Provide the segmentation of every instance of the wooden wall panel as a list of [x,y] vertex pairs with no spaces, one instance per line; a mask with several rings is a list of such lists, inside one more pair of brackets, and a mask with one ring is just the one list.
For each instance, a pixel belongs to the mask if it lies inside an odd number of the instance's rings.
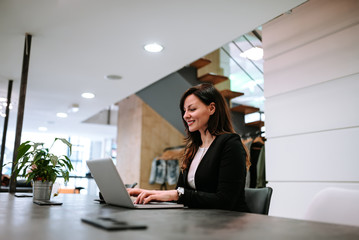
[[141,151],[140,147],[141,147],[142,104],[142,100],[135,95],[131,95],[131,96],[125,99],[118,103],[118,113],[117,156],[117,168],[119,171],[124,182],[127,183],[139,182],[140,178],[140,174],[141,154],[140,156]]
[[[160,184],[149,185],[149,180],[151,169],[151,165],[154,158],[161,155],[164,149],[168,147],[183,145],[184,136],[149,106],[145,103],[136,95],[132,95],[118,103],[119,108],[118,125],[117,150],[117,167],[125,183],[130,183],[137,182],[141,188],[150,189],[160,189]],[[175,186],[169,186],[171,189]]]
[[[153,189],[160,189],[160,185],[156,184],[150,185],[149,180],[152,162],[155,157],[162,155],[164,149],[168,147],[178,146],[183,145],[184,135],[181,133],[164,119],[148,105],[145,103],[143,103],[142,110],[143,111],[142,118],[142,128],[141,151],[141,174],[140,185],[142,188]],[[168,186],[168,189],[172,189],[176,186]]]

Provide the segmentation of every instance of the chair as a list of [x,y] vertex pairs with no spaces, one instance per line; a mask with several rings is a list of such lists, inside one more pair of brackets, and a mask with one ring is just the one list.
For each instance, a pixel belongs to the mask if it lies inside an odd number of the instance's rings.
[[251,213],[254,213],[268,215],[270,204],[272,194],[273,190],[269,187],[264,187],[266,188],[245,188],[245,199],[249,209]]
[[323,222],[356,226],[359,226],[359,191],[355,190],[336,188],[325,188],[319,192],[315,195],[306,212],[304,218],[308,220]]

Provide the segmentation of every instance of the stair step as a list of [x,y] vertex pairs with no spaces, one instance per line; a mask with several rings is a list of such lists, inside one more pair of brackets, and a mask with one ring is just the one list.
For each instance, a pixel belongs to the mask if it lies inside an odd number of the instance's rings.
[[247,123],[244,125],[249,126],[256,127],[260,128],[264,126],[264,122],[262,121],[255,121],[253,122]]
[[261,109],[255,107],[244,105],[238,105],[238,106],[231,108],[231,111],[239,112],[241,113],[248,114],[256,112],[257,112]]
[[224,90],[220,91],[223,96],[227,99],[229,100],[236,97],[244,95],[244,93],[239,92],[235,92],[230,90],[225,89],[227,90]]
[[191,67],[194,67],[198,69],[203,67],[211,63],[211,61],[207,59],[201,58],[195,61],[190,64]]
[[200,81],[205,82],[209,82],[213,84],[214,85],[222,82],[228,80],[228,78],[224,76],[218,75],[212,73],[208,73],[198,78]]

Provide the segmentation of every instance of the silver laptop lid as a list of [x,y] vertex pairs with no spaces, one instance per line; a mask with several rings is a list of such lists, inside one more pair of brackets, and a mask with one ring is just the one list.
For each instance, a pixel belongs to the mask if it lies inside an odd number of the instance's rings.
[[111,158],[104,158],[106,159],[88,160],[87,164],[95,181],[99,188],[102,195],[107,203],[124,207],[131,208],[135,207],[118,172]]
[[106,203],[123,207],[132,208],[150,209],[151,208],[183,208],[185,205],[171,202],[151,202],[147,204],[133,204],[133,203],[119,174],[111,158],[105,158],[107,159],[88,160],[87,164],[95,180]]

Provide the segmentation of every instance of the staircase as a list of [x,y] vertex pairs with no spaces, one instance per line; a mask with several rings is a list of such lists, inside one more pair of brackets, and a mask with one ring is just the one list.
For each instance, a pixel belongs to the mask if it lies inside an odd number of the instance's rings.
[[[255,107],[246,105],[242,105],[232,106],[231,99],[245,95],[240,92],[235,92],[228,89],[221,89],[224,85],[222,83],[221,87],[217,87],[219,84],[229,80],[228,77],[212,73],[206,73],[198,77],[199,82],[203,82],[212,83],[221,93],[227,101],[233,116],[235,113],[239,113],[243,116],[242,120],[244,124],[244,115],[245,115],[261,111],[260,109]],[[200,58],[189,65],[195,68],[198,70],[210,64],[212,62],[209,60],[204,58]],[[260,128],[264,126],[264,122],[260,120],[255,122],[246,123],[245,126],[250,128],[249,131],[252,130],[256,131],[260,130]],[[236,125],[235,118],[233,124]]]

